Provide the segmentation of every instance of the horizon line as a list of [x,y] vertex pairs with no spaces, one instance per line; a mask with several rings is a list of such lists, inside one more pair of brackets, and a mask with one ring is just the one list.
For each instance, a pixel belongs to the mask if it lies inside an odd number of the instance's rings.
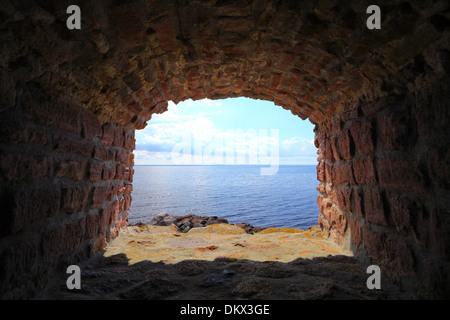
[[[134,166],[255,166],[259,167],[264,166],[270,166],[270,164],[134,164]],[[314,164],[278,164],[278,166],[317,166]]]

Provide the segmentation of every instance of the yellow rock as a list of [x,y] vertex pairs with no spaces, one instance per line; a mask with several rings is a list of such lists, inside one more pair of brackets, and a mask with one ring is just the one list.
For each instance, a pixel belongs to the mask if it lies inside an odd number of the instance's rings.
[[269,229],[265,229],[259,232],[259,234],[265,234],[282,232],[287,233],[301,233],[305,231],[295,228],[267,228]]
[[188,234],[206,233],[221,234],[246,234],[245,230],[240,227],[222,223],[224,224],[214,224],[199,228],[194,228],[190,230],[189,230]]
[[308,259],[320,256],[327,256],[331,254],[342,254],[351,255],[351,252],[345,252],[328,238],[323,236],[320,227],[314,227],[307,230],[302,230],[294,228],[271,228],[252,235],[248,234],[240,227],[227,224],[217,224],[199,228],[194,228],[186,233],[179,233],[175,225],[167,226],[152,226],[138,227],[130,226],[121,231],[119,236],[110,242],[106,248],[105,256],[111,256],[119,254],[124,254],[131,264],[146,260],[154,262],[175,263],[185,260],[205,260],[212,261],[219,257],[225,257],[233,259],[247,259],[257,261],[273,261],[288,262],[300,257]]
[[177,233],[179,232],[178,229],[175,224],[171,224],[170,226],[159,226],[147,225],[146,227],[148,232],[153,233]]

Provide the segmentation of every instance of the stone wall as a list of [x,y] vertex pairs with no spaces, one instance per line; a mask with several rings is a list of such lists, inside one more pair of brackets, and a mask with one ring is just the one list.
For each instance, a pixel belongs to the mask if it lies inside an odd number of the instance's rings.
[[320,212],[318,220],[321,227],[327,230],[331,239],[350,249],[369,263],[382,266],[383,274],[415,292],[418,296],[432,293],[438,296],[449,291],[449,254],[448,247],[450,218],[448,214],[449,199],[447,195],[449,188],[448,180],[450,167],[450,145],[448,128],[440,119],[449,119],[450,110],[446,105],[450,97],[445,83],[450,80],[447,76],[443,82],[427,77],[420,77],[413,92],[406,95],[385,97],[374,102],[362,105],[334,120],[330,127],[316,129],[316,145],[319,149],[318,154],[317,176],[320,183],[317,189],[320,193],[317,200]]
[[89,112],[77,105],[43,90],[36,84],[28,83],[16,91],[17,106],[3,113],[1,118],[0,165],[2,212],[0,256],[1,265],[0,276],[1,295],[5,298],[24,297],[45,285],[55,272],[65,272],[65,268],[89,257],[97,251],[103,249],[107,241],[117,236],[120,228],[126,225],[131,198],[133,169],[134,129],[128,129],[109,123],[102,124]]
[[448,216],[449,160],[448,92],[450,57],[448,1],[381,2],[382,30],[367,30],[366,25],[368,1],[280,1],[258,0],[221,1],[113,1],[77,1],[82,13],[82,29],[69,31],[66,26],[68,1],[20,1],[3,0],[0,9],[0,182],[2,221],[0,225],[0,297],[30,297],[57,272],[64,272],[67,265],[85,259],[97,251],[125,225],[132,190],[134,130],[143,128],[154,113],[165,112],[169,101],[209,98],[213,99],[242,96],[270,101],[316,124],[316,144],[319,149],[318,167],[320,223],[335,241],[352,249],[368,262],[382,265],[387,275],[405,284],[406,289],[424,296],[445,296],[450,286],[448,245],[450,225]]

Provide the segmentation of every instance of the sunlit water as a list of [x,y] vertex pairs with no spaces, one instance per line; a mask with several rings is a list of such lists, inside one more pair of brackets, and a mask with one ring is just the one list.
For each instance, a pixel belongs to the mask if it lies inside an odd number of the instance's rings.
[[318,211],[316,199],[318,193],[316,189],[318,184],[315,166],[308,166],[280,166],[278,173],[274,175],[260,175],[260,166],[135,166],[131,207],[129,217],[130,223],[141,222],[146,223],[154,216],[162,212],[166,212],[171,215],[179,215],[193,214],[203,216],[216,216],[225,218],[232,224],[245,222],[257,227],[294,227],[304,229],[317,224]]

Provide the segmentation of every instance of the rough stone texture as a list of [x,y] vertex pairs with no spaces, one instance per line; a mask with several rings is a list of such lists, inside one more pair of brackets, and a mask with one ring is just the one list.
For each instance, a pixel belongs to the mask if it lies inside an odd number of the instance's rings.
[[[444,149],[448,144],[448,134],[444,128],[436,127],[434,134],[418,135],[418,125],[422,121],[417,97],[427,95],[424,91],[429,89],[420,82],[426,80],[420,75],[412,92],[396,99],[382,98],[376,102],[357,108],[359,116],[340,123],[337,131],[332,124],[326,132],[316,132],[316,140],[321,133],[323,139],[319,146],[318,178],[321,183],[318,188],[319,224],[338,243],[352,249],[356,254],[370,259],[373,263],[384,267],[388,276],[413,289],[420,296],[426,296],[431,292],[438,296],[447,291],[448,282],[448,255],[439,243],[449,240],[449,216],[443,213],[449,205],[448,200],[444,195],[448,189],[442,179],[449,176],[446,170],[446,151],[442,152],[438,161],[436,156],[428,157],[438,148]],[[329,141],[339,140],[342,134],[347,141],[348,127],[350,131],[350,139],[355,143],[356,151],[353,158],[343,159],[341,155],[341,149],[335,148]],[[448,99],[448,93],[432,96],[438,101]],[[430,169],[429,162],[440,161],[440,169]],[[443,269],[442,276],[436,276],[438,267]],[[446,86],[440,83],[434,83],[435,87]],[[442,241],[432,242],[437,236]],[[426,81],[438,81],[429,77]],[[374,111],[374,103],[378,107]],[[430,103],[429,108],[435,107]]]
[[[189,231],[193,228],[204,227],[213,224],[222,224],[220,223],[228,224],[228,219],[220,218],[216,216],[204,216],[204,217],[191,214],[183,216],[171,216],[164,212],[157,215],[151,219],[148,223],[149,225],[160,226],[168,226],[173,224],[177,227],[179,231],[184,233]],[[252,234],[263,230],[263,228],[255,227],[247,223],[242,223],[235,225],[241,228],[247,233]],[[139,223],[135,225],[144,226],[145,224],[143,223]]]
[[316,226],[307,230],[289,230],[295,228],[272,228],[271,232],[252,235],[243,232],[241,228],[224,223],[201,228],[194,228],[186,233],[180,232],[174,224],[167,226],[129,226],[118,237],[108,244],[104,254],[81,266],[82,281],[81,290],[68,290],[64,287],[65,279],[58,274],[53,283],[40,297],[48,299],[182,299],[186,300],[203,299],[375,299],[400,299],[410,297],[384,278],[381,290],[369,290],[366,285],[367,275],[365,266],[324,236],[324,232]]
[[[124,300],[128,299],[165,300],[186,300],[192,303],[196,300],[260,300],[264,299],[273,300],[366,300],[407,299],[411,298],[408,292],[404,292],[387,280],[382,281],[382,290],[369,290],[366,286],[367,274],[364,266],[352,257],[342,256],[323,257],[311,259],[299,258],[288,263],[269,261],[265,262],[219,258],[212,261],[196,260],[186,260],[173,264],[156,263],[146,260],[130,265],[127,258],[123,253],[107,257],[101,257],[94,263],[81,265],[83,281],[81,290],[69,290],[64,286],[66,280],[63,272],[57,275],[45,292],[41,292],[38,298],[43,299],[71,300],[75,299],[84,300]],[[178,314],[180,310],[169,309],[165,312]]]
[[359,1],[268,1],[264,0],[226,1],[78,1],[82,14],[82,30],[67,30],[66,25],[68,3],[49,1],[18,2],[3,0],[0,7],[0,182],[0,196],[3,215],[0,227],[0,297],[30,297],[51,279],[57,266],[82,261],[100,249],[124,227],[131,199],[133,168],[134,130],[143,128],[152,115],[166,111],[168,101],[243,96],[271,101],[316,124],[315,144],[318,148],[319,222],[335,242],[353,249],[358,256],[381,265],[386,274],[421,297],[449,297],[449,291],[449,160],[449,75],[450,57],[448,1],[380,2],[382,13],[382,30],[369,30],[365,27],[367,3]]

